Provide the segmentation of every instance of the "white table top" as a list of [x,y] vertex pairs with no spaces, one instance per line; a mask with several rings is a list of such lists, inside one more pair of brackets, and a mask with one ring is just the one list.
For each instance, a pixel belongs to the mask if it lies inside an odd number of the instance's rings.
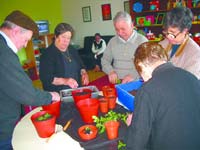
[[[78,142],[71,138],[67,133],[63,132],[64,131],[59,132],[53,136],[52,137],[47,143],[47,138],[41,138],[39,137],[35,128],[30,119],[31,115],[43,109],[41,108],[43,107],[38,107],[36,108],[27,114],[19,121],[14,130],[13,134],[12,143],[14,150],[52,150],[50,149],[54,150],[56,149],[61,150],[65,150],[71,148],[75,150],[83,150],[83,149]],[[123,106],[118,100],[117,98],[117,103]],[[99,95],[102,95],[102,93],[100,90]],[[56,127],[59,127],[61,125],[56,125]]]
[[[52,136],[48,142],[47,143],[47,138],[41,138],[39,137],[35,128],[33,124],[32,123],[30,118],[32,114],[41,110],[43,108],[39,107],[30,112],[21,119],[16,126],[13,133],[12,143],[14,150],[52,150],[50,149],[54,150],[56,149],[61,150],[65,150],[71,148],[75,149],[76,150],[83,150],[83,149],[78,142],[73,139],[67,134],[65,132],[61,131]],[[59,127],[61,125],[56,125],[56,127]]]

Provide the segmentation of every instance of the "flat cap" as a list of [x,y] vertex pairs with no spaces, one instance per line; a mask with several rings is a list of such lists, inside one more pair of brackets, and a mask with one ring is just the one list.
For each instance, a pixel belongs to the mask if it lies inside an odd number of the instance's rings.
[[12,12],[5,18],[5,21],[9,21],[15,24],[28,30],[29,30],[33,31],[33,37],[38,37],[39,35],[39,33],[37,25],[31,18],[22,12],[18,10],[16,10]]

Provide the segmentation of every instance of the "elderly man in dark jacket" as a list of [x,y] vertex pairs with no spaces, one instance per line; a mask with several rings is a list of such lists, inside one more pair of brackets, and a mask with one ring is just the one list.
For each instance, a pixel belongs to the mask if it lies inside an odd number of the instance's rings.
[[38,32],[37,26],[33,20],[29,17],[20,11],[14,11],[6,17],[0,29],[0,90],[0,150],[8,150],[12,149],[11,142],[12,134],[15,126],[20,117],[21,113],[21,105],[43,105],[48,104],[52,102],[52,100],[60,100],[59,94],[55,92],[45,92],[40,90],[33,87],[32,82],[24,71],[20,64],[19,60],[16,54],[20,49],[26,46],[29,40],[31,40],[32,35],[37,36]]

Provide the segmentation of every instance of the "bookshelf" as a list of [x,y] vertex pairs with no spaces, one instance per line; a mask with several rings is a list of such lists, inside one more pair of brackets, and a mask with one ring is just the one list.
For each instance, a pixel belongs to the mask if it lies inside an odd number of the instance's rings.
[[46,48],[51,44],[53,40],[54,34],[45,34],[47,35],[42,35],[37,38],[39,39],[33,39],[29,41],[26,48],[25,48],[27,59],[26,63],[23,66],[23,67],[25,71],[29,76],[32,80],[36,80],[39,79],[39,61],[41,53],[41,51],[45,50],[45,48]]
[[[158,37],[158,41],[163,38],[162,37],[162,29],[163,21],[167,11],[178,5],[176,0],[150,0],[146,1],[142,0],[130,0],[130,14],[134,23],[134,24],[138,31],[146,35],[150,30],[153,34],[154,32],[155,37]],[[190,31],[191,35],[194,36],[198,33],[200,33],[200,6],[198,4],[191,0],[182,0],[181,2],[185,7],[189,7],[192,10],[194,17],[191,30]]]

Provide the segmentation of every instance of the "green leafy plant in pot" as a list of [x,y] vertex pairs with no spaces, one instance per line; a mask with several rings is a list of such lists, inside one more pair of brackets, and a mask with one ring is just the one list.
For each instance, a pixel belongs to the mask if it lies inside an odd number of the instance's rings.
[[[95,123],[97,128],[98,128],[100,134],[105,132],[106,131],[108,138],[108,139],[112,140],[110,139],[116,139],[114,138],[118,137],[118,130],[120,123],[121,120],[122,122],[126,123],[126,120],[128,115],[127,113],[121,114],[123,113],[118,113],[111,110],[108,113],[103,116],[97,117],[98,116],[93,116],[93,119]],[[116,134],[113,127],[113,126],[117,126],[116,129]],[[115,135],[110,135],[109,129],[110,131],[111,129],[111,133],[115,133]]]

